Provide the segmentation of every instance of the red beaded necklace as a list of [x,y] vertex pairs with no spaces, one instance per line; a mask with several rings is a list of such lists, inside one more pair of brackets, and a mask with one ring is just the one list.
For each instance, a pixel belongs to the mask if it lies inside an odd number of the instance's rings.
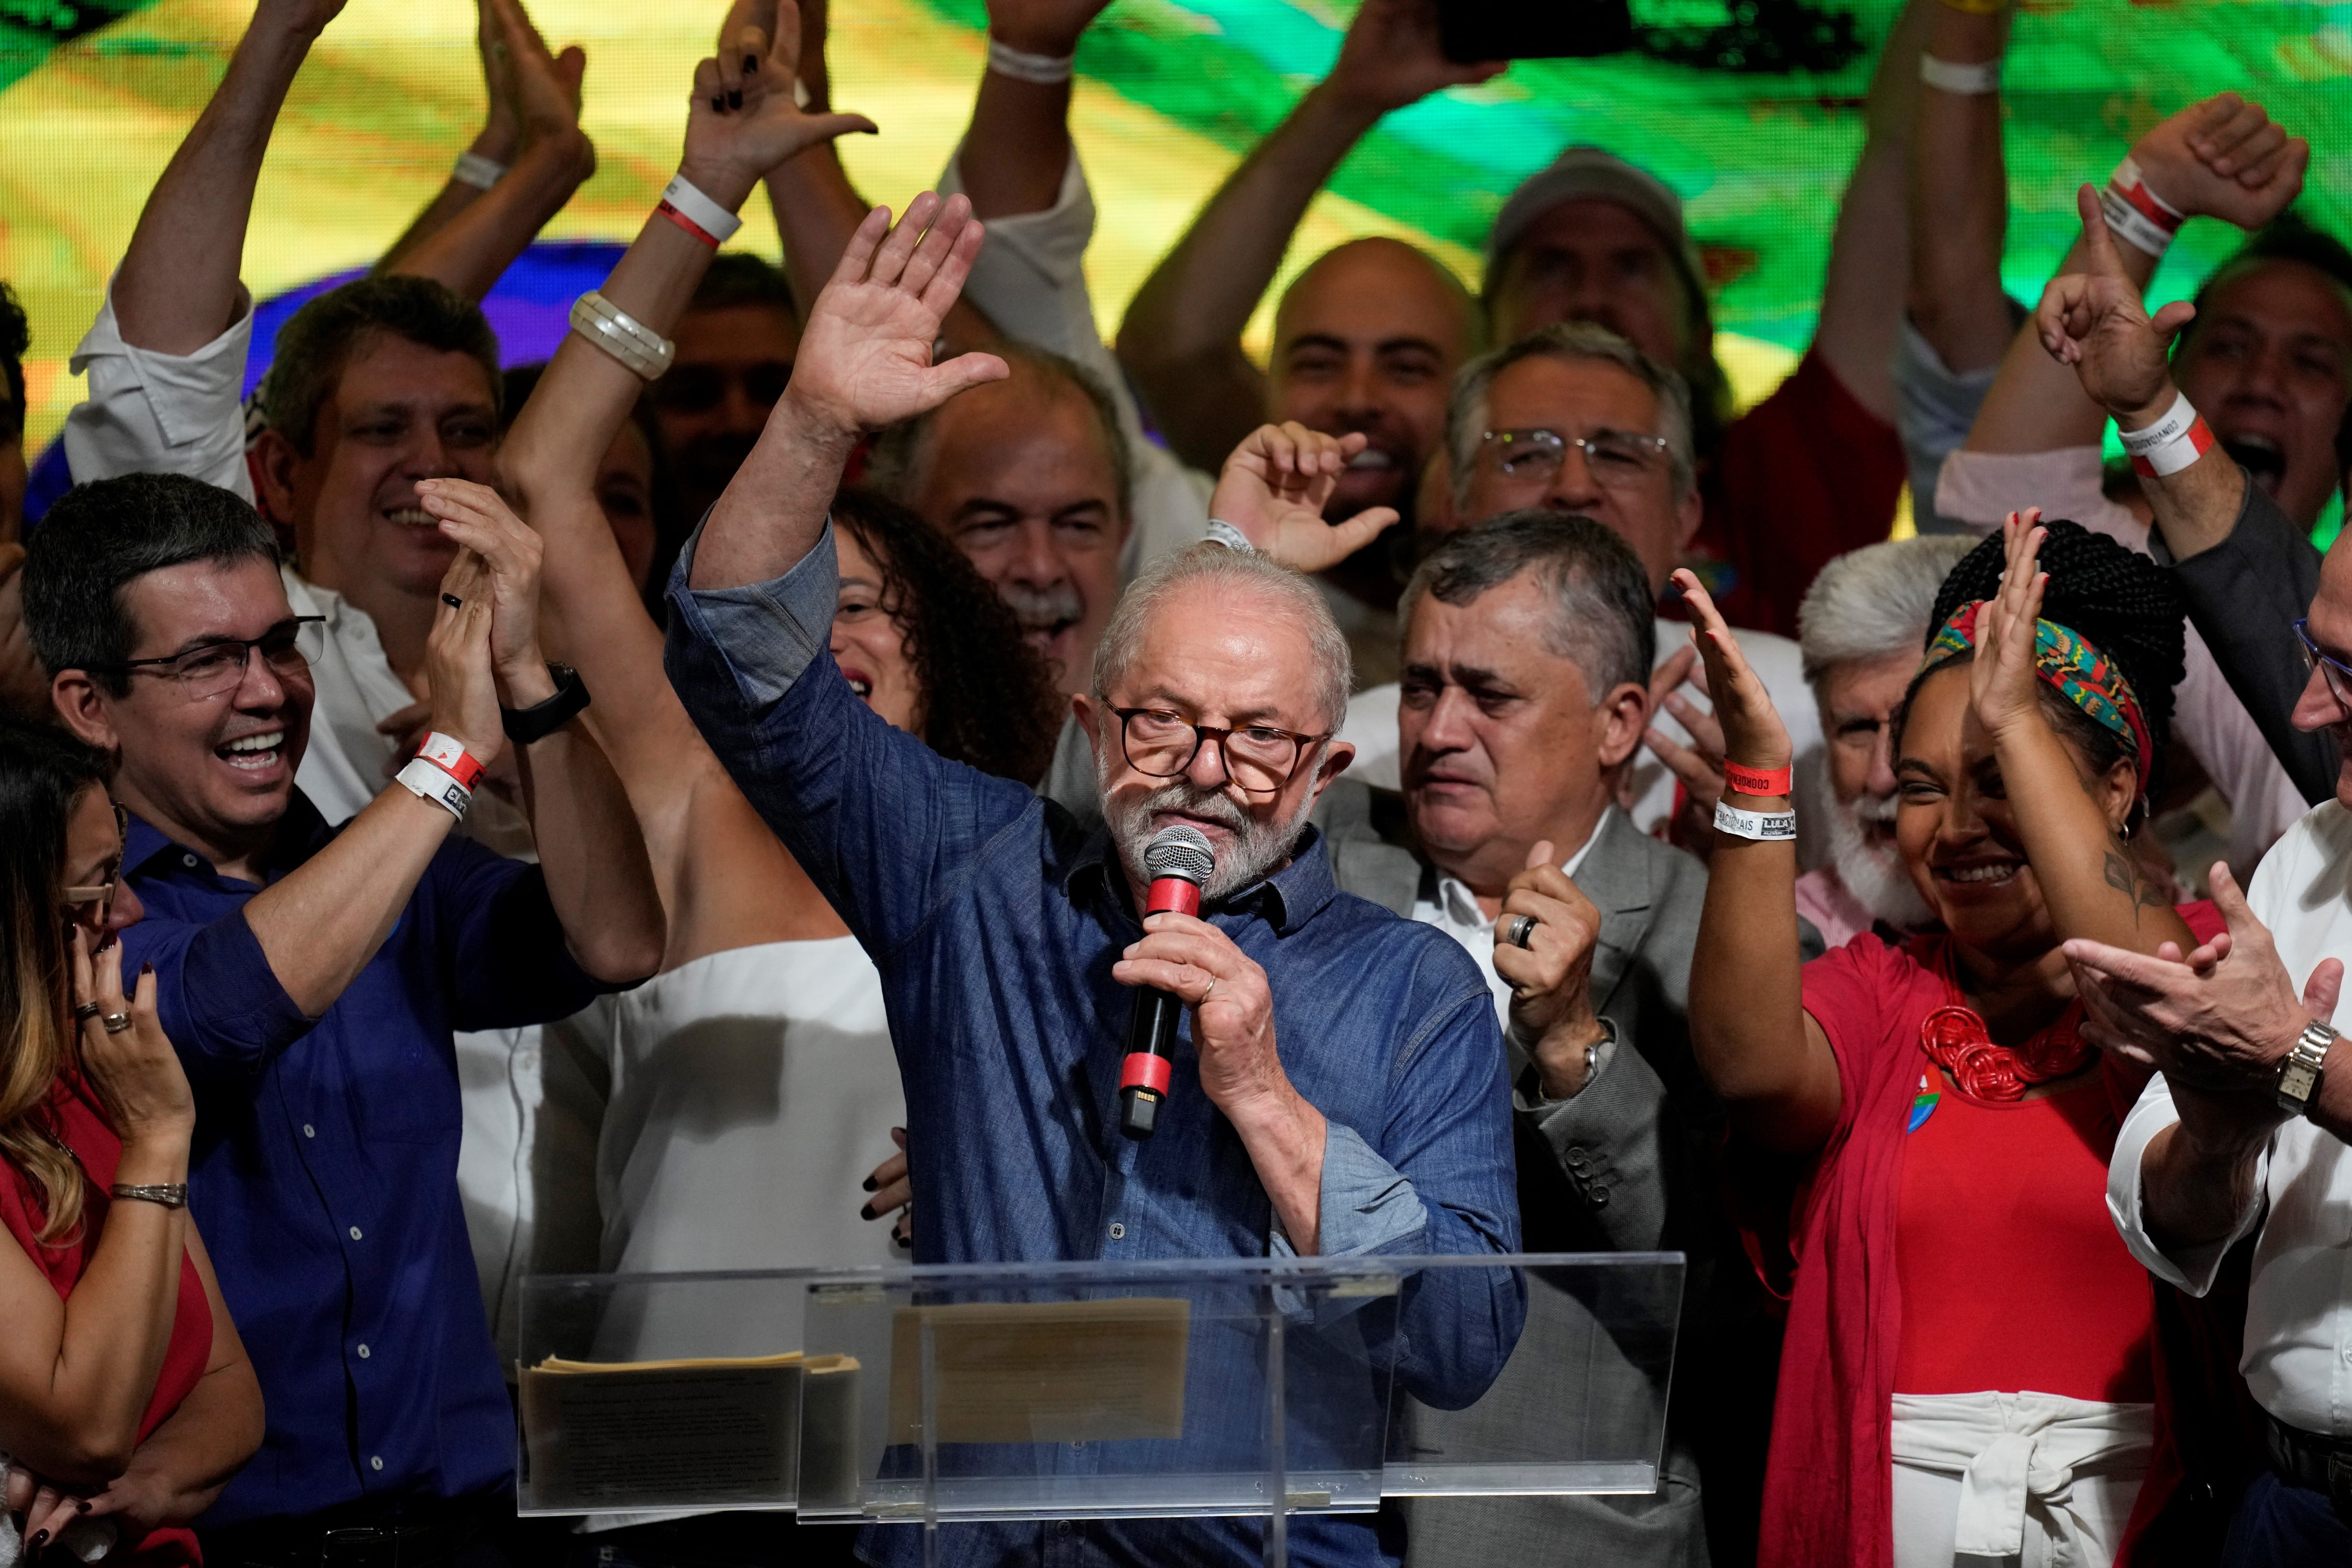
[[2014,1047],[1993,1043],[1983,1019],[1964,1003],[1955,974],[1949,938],[1939,943],[1936,966],[1947,992],[1948,1003],[1931,1011],[1920,1024],[1920,1047],[1969,1096],[1995,1102],[2018,1101],[2031,1087],[2075,1075],[2090,1062],[2096,1051],[2081,1037],[2082,1007],[2079,1000],[2071,1001],[2060,1017]]

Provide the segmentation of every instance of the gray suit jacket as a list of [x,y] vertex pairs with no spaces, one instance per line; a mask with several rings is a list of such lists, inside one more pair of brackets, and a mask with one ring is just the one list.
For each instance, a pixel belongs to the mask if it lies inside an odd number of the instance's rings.
[[[1692,1259],[1684,1296],[1686,1326],[1718,1266],[1739,1267],[1714,1198],[1707,1150],[1721,1120],[1696,1071],[1686,1032],[1688,976],[1706,878],[1697,859],[1641,834],[1612,809],[1574,879],[1603,918],[1591,971],[1594,1008],[1614,1025],[1618,1045],[1600,1076],[1572,1100],[1542,1100],[1527,1056],[1512,1047],[1523,1237],[1528,1251],[1683,1250]],[[1416,1455],[1495,1456],[1518,1450],[1558,1455],[1581,1442],[1614,1447],[1663,1394],[1577,1299],[1533,1280],[1527,1330],[1496,1385],[1467,1412],[1411,1411],[1407,1438]],[[1698,1568],[1708,1562],[1696,1464],[1678,1434],[1669,1434],[1660,1492],[1652,1496],[1414,1500],[1407,1506],[1410,1568],[1485,1568],[1496,1563],[1643,1564]],[[1339,887],[1406,915],[1436,873],[1412,847],[1402,797],[1343,779],[1329,788],[1316,810]]]

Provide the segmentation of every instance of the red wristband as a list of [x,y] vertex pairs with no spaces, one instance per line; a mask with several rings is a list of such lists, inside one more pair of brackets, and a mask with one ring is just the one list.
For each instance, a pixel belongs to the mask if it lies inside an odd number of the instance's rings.
[[1791,792],[1792,770],[1786,765],[1771,770],[1759,770],[1727,761],[1725,767],[1727,780],[1730,788],[1738,793],[1757,797],[1786,796]]
[[715,250],[720,246],[720,240],[689,217],[666,198],[657,205],[657,215],[666,218],[702,243]]
[[486,770],[485,765],[467,752],[461,741],[444,733],[436,731],[428,734],[415,755],[440,768],[468,791],[474,788]]

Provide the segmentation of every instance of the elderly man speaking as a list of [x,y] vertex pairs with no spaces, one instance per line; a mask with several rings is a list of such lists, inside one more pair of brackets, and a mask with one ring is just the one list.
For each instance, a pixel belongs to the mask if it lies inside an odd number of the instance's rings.
[[[870,213],[811,311],[792,383],[756,447],[680,560],[667,663],[678,691],[719,758],[878,963],[908,1096],[918,1258],[929,1262],[1509,1252],[1518,1240],[1505,1060],[1493,1005],[1476,965],[1445,936],[1338,891],[1308,809],[1351,754],[1335,741],[1349,683],[1345,644],[1311,584],[1255,555],[1206,545],[1169,559],[1132,585],[1101,639],[1090,694],[1074,700],[1097,754],[1107,826],[1089,834],[1024,787],[946,762],[856,700],[826,651],[838,574],[825,509],[860,434],[915,415],[1005,371],[983,353],[931,364],[931,346],[982,240],[963,199],[924,195],[893,230],[886,210]],[[1424,1402],[1458,1407],[1476,1398],[1508,1358],[1525,1315],[1524,1291],[1507,1269],[1424,1275],[1401,1300],[1398,1381]],[[1263,1520],[959,1526],[942,1540],[948,1561],[977,1564],[1258,1562]],[[1172,992],[1189,1011],[1168,1094],[1149,1142],[1121,1137],[1118,1100],[1131,986]],[[1201,918],[1162,912],[1142,924],[1145,843],[1175,823],[1197,828],[1215,852]],[[1392,1562],[1374,1518],[1295,1521],[1289,1547],[1318,1564]],[[919,1532],[884,1530],[861,1545],[876,1562],[914,1561]]]

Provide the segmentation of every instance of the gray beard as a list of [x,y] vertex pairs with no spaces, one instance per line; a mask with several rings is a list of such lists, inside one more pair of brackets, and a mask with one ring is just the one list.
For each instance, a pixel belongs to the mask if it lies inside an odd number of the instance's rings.
[[1848,892],[1875,918],[1905,931],[1933,927],[1937,919],[1914,885],[1898,848],[1891,845],[1882,849],[1873,846],[1865,833],[1864,814],[1885,813],[1881,820],[1892,823],[1896,802],[1877,803],[1865,795],[1850,806],[1837,803],[1825,769],[1821,772],[1816,813],[1825,827],[1832,866]]
[[1182,777],[1167,781],[1161,787],[1122,803],[1113,803],[1108,794],[1114,754],[1107,749],[1097,763],[1097,784],[1107,823],[1122,864],[1137,885],[1149,885],[1142,856],[1154,832],[1151,817],[1155,811],[1176,808],[1229,827],[1234,838],[1215,850],[1215,869],[1202,891],[1203,904],[1214,902],[1263,879],[1288,858],[1313,802],[1311,796],[1286,819],[1263,820],[1251,816],[1220,790],[1202,791]]

